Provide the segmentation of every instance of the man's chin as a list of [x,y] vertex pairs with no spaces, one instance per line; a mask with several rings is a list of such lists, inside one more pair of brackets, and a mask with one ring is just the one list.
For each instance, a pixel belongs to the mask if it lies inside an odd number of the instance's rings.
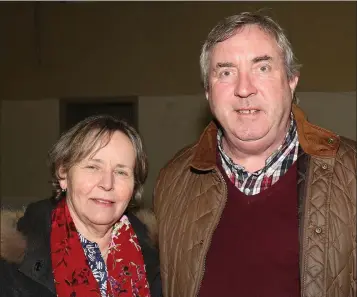
[[259,130],[254,130],[250,129],[250,131],[243,131],[245,132],[239,131],[235,131],[233,134],[233,135],[238,141],[246,143],[252,143],[264,141],[265,137],[266,139],[269,132],[269,130],[263,130],[265,131]]
[[268,133],[263,133],[259,132],[261,133],[252,133],[248,135],[239,135],[239,134],[235,137],[235,141],[233,141],[236,145],[238,149],[240,149],[246,153],[253,154],[259,154],[263,152],[269,148],[271,144],[271,140],[269,138]]

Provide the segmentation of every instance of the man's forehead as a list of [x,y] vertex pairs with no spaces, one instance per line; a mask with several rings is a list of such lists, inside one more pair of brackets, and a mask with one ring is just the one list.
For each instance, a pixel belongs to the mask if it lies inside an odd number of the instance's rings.
[[[248,28],[244,32],[244,28],[235,33],[233,36],[217,44],[212,48],[211,57],[211,63],[215,64],[219,63],[238,62],[241,60],[249,61],[253,63],[264,60],[277,61],[282,58],[282,51],[274,37],[256,26],[258,28]],[[269,57],[269,59],[261,59],[261,57]]]
[[248,25],[239,29],[231,36],[225,40],[218,43],[212,48],[212,53],[219,52],[240,51],[257,52],[258,55],[267,53],[259,53],[259,51],[263,51],[280,52],[280,48],[276,40],[273,35],[267,32],[256,25]]

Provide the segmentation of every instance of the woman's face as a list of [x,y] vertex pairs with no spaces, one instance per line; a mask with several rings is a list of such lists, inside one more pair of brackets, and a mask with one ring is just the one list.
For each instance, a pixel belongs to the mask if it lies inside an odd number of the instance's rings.
[[117,222],[127,207],[130,200],[133,194],[134,186],[134,181],[135,151],[131,141],[124,133],[116,131],[112,136],[107,145],[72,167],[67,173],[62,174],[63,178],[60,183],[62,189],[67,189],[67,202],[74,220],[79,219],[82,223],[100,227],[110,226]]

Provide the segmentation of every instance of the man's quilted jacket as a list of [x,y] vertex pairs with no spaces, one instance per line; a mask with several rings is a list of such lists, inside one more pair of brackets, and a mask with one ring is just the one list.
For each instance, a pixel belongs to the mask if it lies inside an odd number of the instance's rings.
[[[297,185],[299,202],[301,297],[356,297],[356,143],[309,123],[300,109],[294,105],[293,112],[297,123],[300,146],[298,161],[298,177]],[[216,165],[217,127],[212,121],[205,130],[197,143],[180,151],[160,172],[154,195],[154,209],[159,223],[159,245],[164,297],[193,297],[198,295],[205,268],[205,257],[210,246],[211,238],[218,224],[227,199],[227,189],[224,179]]]

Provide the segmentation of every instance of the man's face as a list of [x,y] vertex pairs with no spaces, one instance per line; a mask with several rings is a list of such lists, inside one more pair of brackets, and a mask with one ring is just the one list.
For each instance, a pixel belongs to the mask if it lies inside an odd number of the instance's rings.
[[295,77],[289,81],[285,70],[282,52],[274,38],[263,31],[256,25],[250,25],[242,28],[237,34],[226,40],[217,44],[212,50],[211,54],[209,78],[209,88],[206,94],[212,113],[221,124],[225,132],[225,136],[245,144],[260,145],[281,137],[282,132],[285,136],[290,114],[293,94],[299,78]]

